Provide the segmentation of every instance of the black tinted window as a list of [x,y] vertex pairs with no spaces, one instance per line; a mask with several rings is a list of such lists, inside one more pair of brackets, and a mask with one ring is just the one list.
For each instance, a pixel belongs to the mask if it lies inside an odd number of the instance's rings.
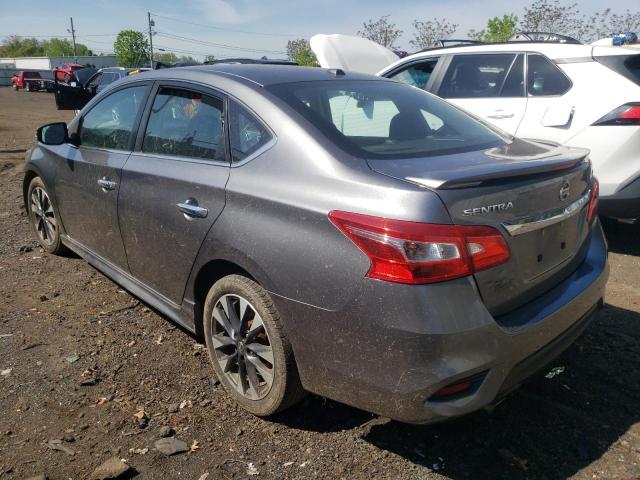
[[225,160],[223,125],[223,104],[221,99],[213,97],[196,92],[173,88],[161,88],[155,98],[144,137],[142,150],[146,152],[215,160]]
[[426,61],[414,64],[398,72],[394,73],[387,77],[424,90],[437,63],[436,59],[432,60]]
[[510,69],[516,59],[516,54],[483,54],[481,55],[458,55],[454,56],[443,79],[442,84],[438,93],[442,98],[476,98],[499,97]]
[[418,157],[477,150],[502,144],[504,139],[488,126],[476,120],[439,98],[397,82],[373,81],[320,81],[275,85],[267,88],[284,100],[337,145],[350,153],[363,157],[384,159]]
[[502,97],[524,97],[525,93],[524,80],[524,54],[519,54],[512,64],[507,75],[501,90],[500,95]]
[[535,96],[554,95],[561,95],[568,91],[571,87],[571,83],[567,77],[560,71],[558,67],[545,57],[538,54],[529,54],[528,59],[527,86],[529,95]]
[[270,141],[272,136],[259,120],[246,109],[235,102],[232,102],[230,108],[230,129],[231,143],[232,161],[237,162],[242,160],[255,152]]
[[130,150],[134,132],[134,127],[137,116],[142,107],[147,86],[136,86],[117,91],[109,95],[98,103],[83,117],[80,130],[80,141],[83,146],[88,146],[121,150]]

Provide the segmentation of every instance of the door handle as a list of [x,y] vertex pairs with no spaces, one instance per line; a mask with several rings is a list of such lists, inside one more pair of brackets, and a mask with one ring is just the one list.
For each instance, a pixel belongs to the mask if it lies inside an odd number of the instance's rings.
[[180,211],[184,214],[184,217],[188,220],[195,218],[206,218],[208,214],[208,208],[200,207],[195,199],[189,197],[185,202],[177,203],[176,205]]
[[115,182],[110,180],[106,177],[101,177],[97,182],[103,191],[110,191],[115,190],[118,184]]
[[486,116],[489,118],[494,119],[506,119],[515,117],[514,113],[510,113],[504,112],[503,113],[495,112],[494,114]]

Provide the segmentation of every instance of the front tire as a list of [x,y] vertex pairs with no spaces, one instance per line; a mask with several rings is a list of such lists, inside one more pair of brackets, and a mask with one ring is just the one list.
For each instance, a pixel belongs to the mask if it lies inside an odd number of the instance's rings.
[[268,416],[283,410],[296,403],[304,396],[291,345],[284,331],[279,314],[268,293],[254,281],[241,275],[229,275],[216,282],[211,288],[206,298],[204,309],[204,332],[210,359],[218,377],[228,394],[246,410],[257,416]]
[[27,206],[30,222],[36,234],[39,243],[43,249],[49,253],[57,255],[64,253],[66,249],[61,241],[59,217],[56,209],[52,202],[49,194],[40,177],[36,177],[31,180],[28,188],[27,197]]

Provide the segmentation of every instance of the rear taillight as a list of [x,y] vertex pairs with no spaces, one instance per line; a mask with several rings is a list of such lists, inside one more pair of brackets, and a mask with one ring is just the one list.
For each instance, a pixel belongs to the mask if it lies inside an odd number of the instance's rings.
[[462,277],[506,262],[510,256],[509,248],[500,232],[493,227],[431,224],[403,221],[339,211],[331,211],[329,215],[330,220],[370,258],[371,266],[367,275],[372,278],[400,283],[417,284],[437,282]]
[[621,106],[615,109],[595,122],[593,126],[620,125],[640,125],[640,102],[632,102]]
[[599,183],[596,177],[592,177],[592,181],[587,217],[587,221],[590,222],[597,216],[598,210],[599,187]]

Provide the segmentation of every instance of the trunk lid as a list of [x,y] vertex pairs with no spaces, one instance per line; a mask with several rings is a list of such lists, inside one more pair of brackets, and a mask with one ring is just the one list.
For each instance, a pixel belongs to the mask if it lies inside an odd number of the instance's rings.
[[316,56],[321,68],[335,68],[362,73],[375,74],[400,58],[394,52],[370,40],[361,37],[337,34],[330,35],[318,34],[310,38],[310,46]]
[[475,278],[485,305],[494,316],[505,314],[548,290],[573,271],[582,260],[589,227],[586,219],[591,181],[591,165],[586,159],[589,151],[515,139],[507,145],[489,150],[461,154],[397,160],[368,160],[369,166],[376,172],[428,187],[438,194],[447,208],[454,224],[487,225],[496,228],[502,233],[510,248],[511,258],[504,264],[476,273]]

